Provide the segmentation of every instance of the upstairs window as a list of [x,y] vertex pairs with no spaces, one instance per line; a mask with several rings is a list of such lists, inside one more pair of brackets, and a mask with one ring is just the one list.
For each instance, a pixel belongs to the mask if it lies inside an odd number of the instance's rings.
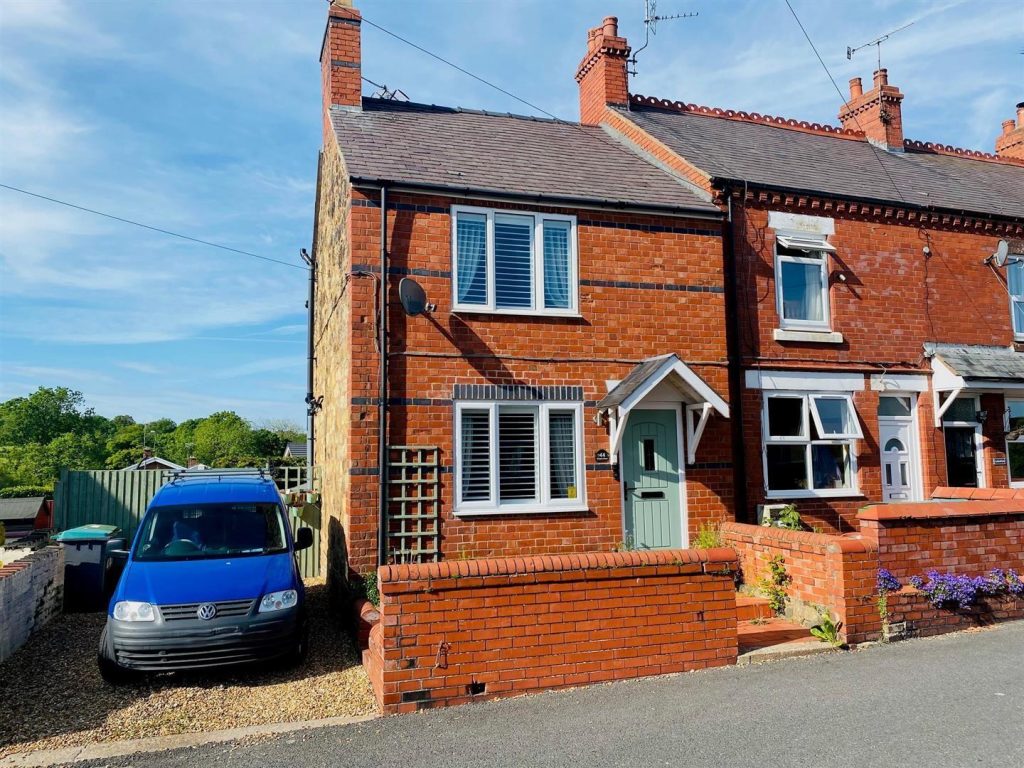
[[576,217],[460,206],[453,206],[453,310],[458,311],[478,311],[499,313],[564,315],[577,313],[578,293],[576,230]]
[[777,295],[777,307],[781,329],[829,331],[831,327],[829,300],[829,276],[828,253],[836,250],[824,238],[790,237],[780,234],[776,238],[775,262]]
[[1015,338],[1019,340],[1024,340],[1024,260],[1018,260],[1008,263],[1008,286],[1010,297],[1012,325]]
[[567,403],[523,403],[467,402],[456,405],[456,513],[461,514],[482,514],[585,510],[581,404]]
[[863,437],[851,395],[836,393],[808,393],[776,394],[765,395],[764,416],[764,458],[766,485],[769,497],[784,498],[807,496],[847,496],[856,494],[854,441]]

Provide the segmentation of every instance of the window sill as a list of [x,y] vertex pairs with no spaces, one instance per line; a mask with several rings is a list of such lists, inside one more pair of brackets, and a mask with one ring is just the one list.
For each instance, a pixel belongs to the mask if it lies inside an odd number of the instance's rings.
[[857,489],[824,489],[820,490],[766,491],[765,499],[774,500],[806,499],[819,498],[855,498],[862,499],[866,497]]
[[570,513],[581,513],[589,511],[589,506],[584,503],[572,506],[549,507],[525,505],[521,508],[517,507],[469,509],[456,510],[453,514],[457,517],[508,516],[527,515],[544,515]]
[[558,318],[579,319],[583,316],[577,311],[571,310],[530,310],[508,309],[493,309],[473,307],[454,307],[451,311],[451,315],[493,315],[543,318]]
[[842,333],[829,331],[792,330],[784,329],[774,329],[773,334],[774,341],[785,342],[798,342],[832,344],[841,344],[845,341]]

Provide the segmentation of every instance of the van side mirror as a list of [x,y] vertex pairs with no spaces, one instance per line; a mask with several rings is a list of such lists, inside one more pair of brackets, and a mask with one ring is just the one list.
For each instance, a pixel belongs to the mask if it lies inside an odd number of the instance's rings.
[[308,527],[301,527],[297,530],[295,544],[295,551],[300,551],[308,548],[312,546],[314,542],[312,529]]

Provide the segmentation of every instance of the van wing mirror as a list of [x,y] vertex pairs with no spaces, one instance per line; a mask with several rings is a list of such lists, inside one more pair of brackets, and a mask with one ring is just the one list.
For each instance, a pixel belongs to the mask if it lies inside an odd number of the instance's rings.
[[295,551],[300,551],[308,548],[312,546],[314,542],[312,529],[308,527],[301,527],[297,529],[295,545]]

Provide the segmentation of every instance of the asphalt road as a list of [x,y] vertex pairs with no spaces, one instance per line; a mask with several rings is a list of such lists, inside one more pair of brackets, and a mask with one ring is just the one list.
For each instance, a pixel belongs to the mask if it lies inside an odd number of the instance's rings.
[[1024,766],[1024,621],[994,629],[870,648],[861,651],[597,686],[376,720],[360,724],[294,733],[255,743],[223,744],[92,763],[96,766],[239,768],[386,766],[408,768],[479,766],[572,766],[576,768],[604,768],[614,766],[721,766],[731,768],[797,766],[821,766],[963,768],[970,766]]

